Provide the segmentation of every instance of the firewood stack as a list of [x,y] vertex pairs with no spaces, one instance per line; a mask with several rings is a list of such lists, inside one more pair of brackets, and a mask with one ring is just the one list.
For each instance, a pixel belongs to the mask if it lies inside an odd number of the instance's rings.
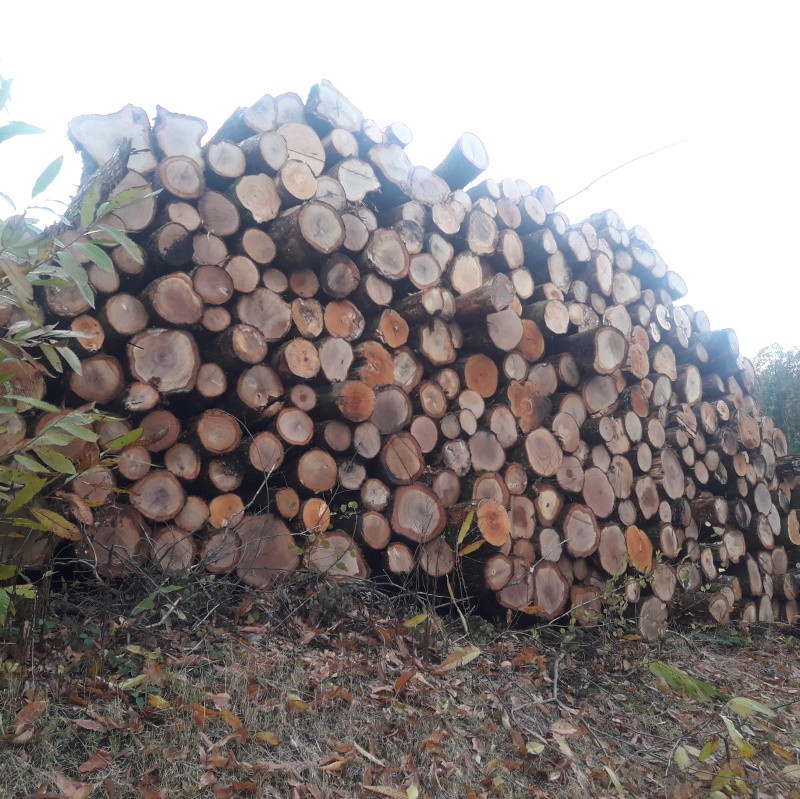
[[[350,580],[382,572],[397,580],[438,579],[487,608],[520,611],[551,621],[572,610],[580,623],[596,623],[611,584],[636,608],[642,635],[657,636],[672,613],[690,613],[700,620],[796,621],[799,581],[790,559],[800,542],[800,523],[789,502],[794,469],[784,435],[753,405],[754,373],[732,330],[713,331],[705,314],[681,303],[686,283],[660,258],[647,231],[606,210],[574,225],[557,207],[551,190],[518,180],[477,180],[489,163],[484,147],[474,134],[464,134],[435,170],[412,164],[405,151],[412,135],[402,123],[380,128],[324,80],[303,101],[297,95],[265,96],[248,108],[239,108],[205,144],[206,122],[159,108],[153,126],[139,108],[74,119],[69,129],[91,175],[130,138],[129,169],[111,195],[130,189],[159,194],[118,209],[102,221],[129,233],[134,249],[98,234],[115,265],[112,272],[83,260],[97,303],[93,309],[74,287],[47,288],[42,298],[48,319],[86,334],[76,345],[83,371],[38,391],[66,408],[92,403],[125,419],[98,425],[101,448],[130,429],[142,428],[142,438],[118,452],[118,468],[98,464],[72,487],[95,510],[79,552],[105,576],[122,576],[143,568],[181,572],[198,563],[211,573],[235,572],[248,585],[265,589],[300,567]],[[64,454],[85,466],[98,461],[98,448],[77,440]],[[27,543],[22,556],[31,562],[45,551]]]

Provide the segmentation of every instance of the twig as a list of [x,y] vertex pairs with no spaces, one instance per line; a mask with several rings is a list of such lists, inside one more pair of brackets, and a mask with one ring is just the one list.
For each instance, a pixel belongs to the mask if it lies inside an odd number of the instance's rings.
[[653,151],[637,156],[625,162],[602,174],[590,182],[585,187],[556,204],[556,208],[560,206],[583,193],[589,191],[590,187],[606,177],[623,168],[635,162],[654,155],[675,146],[685,143],[688,140],[680,140],[661,147]]

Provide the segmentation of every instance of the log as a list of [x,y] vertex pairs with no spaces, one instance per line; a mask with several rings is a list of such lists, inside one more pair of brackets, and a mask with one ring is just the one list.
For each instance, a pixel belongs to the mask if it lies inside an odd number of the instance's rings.
[[445,180],[451,189],[460,189],[475,180],[488,166],[488,156],[484,146],[478,137],[470,133],[463,133],[445,158],[434,171],[440,177]]
[[237,575],[245,584],[255,588],[267,589],[291,575],[300,565],[300,553],[287,527],[281,519],[271,514],[245,515],[233,530],[241,543],[241,552],[236,569]]
[[197,345],[193,337],[185,331],[159,328],[150,328],[132,337],[127,346],[128,364],[132,376],[137,380],[151,385],[164,395],[189,391],[194,387],[200,367],[200,360]]
[[304,560],[309,571],[322,574],[339,582],[363,579],[369,576],[369,571],[357,545],[347,534],[341,531],[333,531],[318,534],[310,545],[306,548]]
[[576,503],[569,506],[563,518],[563,524],[564,536],[568,551],[574,557],[587,557],[596,551],[600,542],[600,530],[594,513],[589,507]]
[[424,543],[442,534],[447,523],[447,517],[443,503],[433,491],[421,483],[413,483],[398,487],[394,494],[390,521],[392,532],[416,543]]

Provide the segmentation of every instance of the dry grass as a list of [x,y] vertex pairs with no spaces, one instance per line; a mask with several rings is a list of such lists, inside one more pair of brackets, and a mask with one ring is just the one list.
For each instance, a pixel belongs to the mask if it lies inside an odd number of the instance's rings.
[[[796,639],[771,632],[752,640],[737,633],[671,633],[661,645],[611,635],[618,627],[532,631],[497,628],[471,618],[467,634],[458,619],[427,619],[411,629],[402,624],[422,609],[366,586],[338,586],[316,581],[257,598],[226,585],[187,586],[156,598],[154,610],[130,616],[131,597],[111,593],[53,598],[52,610],[60,619],[43,633],[33,656],[21,664],[0,662],[0,796],[106,797],[110,799],[249,796],[300,799],[326,797],[541,797],[604,796],[706,796],[715,776],[725,795],[789,797],[800,793],[791,768],[800,754],[800,677]],[[725,709],[725,698],[706,703],[665,685],[648,670],[648,663],[658,658],[732,696],[743,695],[779,706],[776,717],[741,719]],[[725,713],[756,750],[750,757],[726,753]],[[715,734],[721,745],[706,763],[696,757]],[[178,594],[186,620],[179,625],[176,611],[163,615]],[[460,645],[463,662],[448,670],[446,656]],[[728,764],[733,770],[723,785],[719,775]]]

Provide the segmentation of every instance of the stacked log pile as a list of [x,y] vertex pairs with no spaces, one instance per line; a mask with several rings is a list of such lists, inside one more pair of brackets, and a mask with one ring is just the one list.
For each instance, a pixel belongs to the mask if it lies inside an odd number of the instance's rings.
[[[92,402],[123,420],[99,423],[100,447],[78,441],[62,449],[76,464],[98,463],[99,451],[131,429],[142,428],[141,438],[116,452],[118,467],[97,464],[71,488],[94,509],[79,552],[105,576],[123,576],[143,567],[179,573],[198,563],[212,573],[235,572],[246,584],[265,589],[300,567],[351,580],[382,571],[398,581],[420,574],[493,607],[554,620],[571,610],[582,624],[596,623],[611,584],[636,608],[642,634],[657,636],[672,611],[714,621],[796,619],[800,581],[791,561],[800,542],[800,525],[789,500],[794,470],[784,435],[754,406],[754,367],[741,356],[733,330],[712,330],[705,313],[678,302],[687,294],[683,279],[664,263],[647,231],[606,210],[574,225],[558,208],[550,189],[513,179],[477,181],[489,162],[481,141],[465,133],[435,170],[412,164],[405,150],[412,136],[401,123],[381,129],[324,80],[303,101],[296,95],[267,96],[236,111],[207,142],[205,121],[159,108],[153,126],[141,108],[75,119],[69,128],[91,174],[129,140],[133,151],[111,197],[133,189],[146,199],[114,209],[102,222],[127,232],[136,246],[123,246],[104,232],[92,236],[111,256],[113,271],[81,259],[97,299],[93,308],[75,287],[47,288],[42,298],[47,317],[84,334],[74,345],[83,369],[65,382],[27,388],[68,408]],[[17,552],[30,563],[45,551],[29,542]]]

